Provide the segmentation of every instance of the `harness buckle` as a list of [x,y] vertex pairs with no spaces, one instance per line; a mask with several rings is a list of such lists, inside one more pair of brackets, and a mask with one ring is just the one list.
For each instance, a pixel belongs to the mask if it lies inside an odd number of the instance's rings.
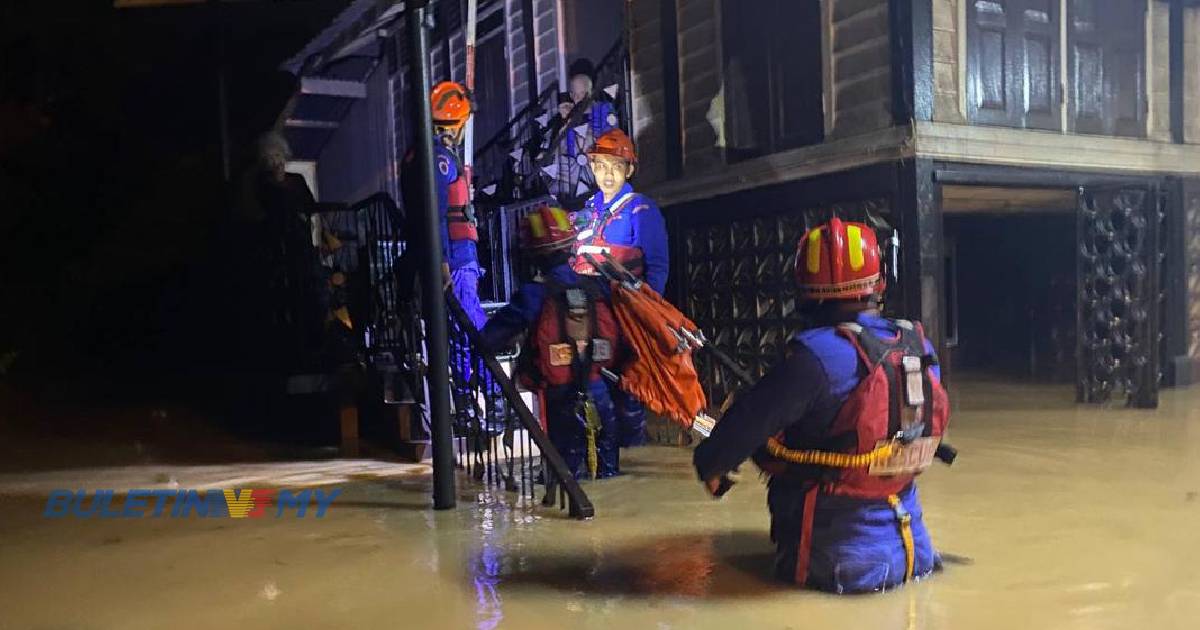
[[903,505],[899,498],[894,495],[889,497],[889,505],[893,510],[899,523],[903,525],[907,525],[911,523],[912,518],[910,514]]
[[901,366],[904,372],[905,390],[905,404],[910,407],[919,407],[925,404],[924,388],[921,357],[910,355],[906,355],[901,358]]

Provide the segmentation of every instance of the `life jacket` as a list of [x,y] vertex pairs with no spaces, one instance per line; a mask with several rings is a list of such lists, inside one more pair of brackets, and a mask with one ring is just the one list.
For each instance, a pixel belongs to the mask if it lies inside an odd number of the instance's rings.
[[883,339],[855,323],[841,324],[836,331],[855,347],[863,377],[842,405],[818,450],[794,450],[788,447],[786,431],[779,433],[755,459],[767,474],[780,474],[793,464],[815,465],[820,472],[815,481],[823,493],[863,499],[887,499],[899,493],[931,463],[948,423],[949,407],[947,392],[931,372],[936,358],[925,350],[925,338],[920,324],[902,320],[893,320],[899,331],[893,339]]
[[609,258],[614,259],[639,278],[644,276],[644,258],[642,249],[636,246],[611,243],[605,237],[605,230],[636,197],[636,193],[629,192],[609,206],[606,210],[596,212],[589,227],[580,231],[575,247],[575,256],[571,261],[572,268],[579,274],[588,275],[600,275],[583,254],[589,254],[602,263]]
[[567,285],[552,279],[547,279],[545,299],[529,340],[530,351],[528,361],[522,372],[527,384],[540,387],[573,384],[584,388],[590,380],[600,377],[600,369],[614,365],[620,336],[619,329],[612,311],[599,290],[590,280],[574,285]]
[[478,241],[478,233],[475,219],[467,211],[470,202],[469,187],[469,181],[461,164],[457,163],[457,158],[455,158],[458,177],[448,185],[447,198],[447,215],[449,239],[453,241],[463,240]]

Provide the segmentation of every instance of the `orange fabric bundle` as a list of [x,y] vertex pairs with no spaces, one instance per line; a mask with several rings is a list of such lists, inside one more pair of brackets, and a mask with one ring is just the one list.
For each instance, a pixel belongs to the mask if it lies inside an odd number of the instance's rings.
[[692,331],[697,330],[695,324],[645,284],[641,284],[638,291],[630,290],[617,281],[612,283],[612,304],[614,313],[631,350],[633,356],[622,372],[620,387],[658,414],[677,422],[686,428],[691,428],[694,418],[706,407],[706,397],[700,385],[693,361],[691,348],[681,343],[673,331],[685,328]]

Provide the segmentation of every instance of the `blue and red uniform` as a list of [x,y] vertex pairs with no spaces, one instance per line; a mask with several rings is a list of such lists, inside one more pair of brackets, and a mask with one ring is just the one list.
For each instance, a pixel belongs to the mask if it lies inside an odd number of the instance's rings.
[[[908,558],[904,531],[896,525],[901,511],[908,513],[912,547],[912,576],[919,579],[940,565],[925,524],[915,482],[905,477],[892,478],[899,488],[885,490],[882,498],[866,498],[859,492],[837,491],[837,470],[815,465],[787,464],[771,476],[768,493],[772,540],[777,544],[776,571],[779,578],[818,589],[842,593],[875,591],[905,582]],[[789,356],[735,402],[705,441],[694,451],[694,464],[701,479],[712,479],[732,470],[757,451],[773,436],[779,436],[791,448],[837,450],[844,435],[830,437],[866,374],[858,345],[833,326],[804,331],[791,339]],[[859,315],[855,323],[862,328],[860,334],[883,340],[899,338],[901,327],[894,321],[871,315]],[[939,406],[932,414],[944,428],[945,399],[939,383],[940,373],[935,362],[928,370],[931,387],[942,393],[928,396]],[[869,478],[859,472],[864,483],[888,483],[888,477]],[[923,340],[924,354],[932,360],[933,346]],[[897,506],[890,505],[887,494],[897,497]]]
[[457,157],[449,148],[440,145],[436,148],[435,161],[437,182],[439,227],[445,259],[451,271],[455,295],[477,328],[487,321],[478,296],[478,283],[484,272],[478,262],[477,244],[478,238],[476,229],[466,213],[469,197],[468,184]]
[[[545,280],[526,283],[514,294],[509,304],[495,313],[482,329],[483,338],[490,348],[501,349],[523,334],[528,333],[528,344],[535,344],[537,336],[535,326],[541,317],[553,286],[574,287],[595,284],[592,293],[599,296],[602,292],[596,279],[576,274],[567,263],[550,268]],[[538,385],[545,400],[547,431],[552,442],[562,455],[568,466],[578,477],[583,475],[587,448],[585,429],[576,414],[576,397],[579,388],[577,384],[546,384],[548,375],[537,374],[536,361],[525,360],[529,355],[538,353],[540,349],[530,346],[522,354],[521,377],[528,383]],[[588,377],[587,391],[600,416],[601,429],[597,437],[598,478],[611,477],[619,473],[618,437],[613,404],[603,378],[593,373]]]
[[[624,266],[644,279],[647,284],[661,295],[664,291],[669,271],[669,253],[665,221],[659,209],[651,199],[633,191],[632,186],[626,183],[612,199],[605,199],[603,191],[596,192],[576,219],[583,227],[578,236],[576,251],[586,246],[605,248]],[[635,446],[645,443],[645,410],[641,403],[613,384],[611,394],[617,409],[622,446]],[[576,257],[576,269],[586,272],[590,265]]]
[[663,294],[669,271],[669,256],[666,226],[662,213],[651,199],[634,191],[631,185],[627,183],[610,199],[605,199],[603,191],[597,191],[577,215],[576,224],[580,226],[577,246],[590,245],[610,248],[614,257],[625,266],[639,275],[659,294]]

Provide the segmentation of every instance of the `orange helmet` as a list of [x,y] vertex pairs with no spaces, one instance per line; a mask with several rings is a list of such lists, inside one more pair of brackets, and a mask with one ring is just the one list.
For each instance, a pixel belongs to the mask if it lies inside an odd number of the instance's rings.
[[532,254],[543,254],[570,248],[576,239],[576,230],[565,211],[559,207],[542,206],[522,218],[520,229],[520,240],[521,248]]
[[623,159],[632,164],[636,164],[637,160],[636,153],[632,142],[625,132],[618,128],[613,128],[597,138],[592,148],[586,152],[590,155],[612,155]]
[[462,128],[466,123],[472,111],[472,104],[466,90],[461,84],[449,80],[436,84],[431,93],[432,120],[435,126],[455,130]]
[[815,300],[863,298],[883,291],[884,281],[881,272],[881,252],[874,229],[864,223],[846,222],[834,217],[827,223],[809,230],[799,242],[795,260],[795,277],[802,298]]

